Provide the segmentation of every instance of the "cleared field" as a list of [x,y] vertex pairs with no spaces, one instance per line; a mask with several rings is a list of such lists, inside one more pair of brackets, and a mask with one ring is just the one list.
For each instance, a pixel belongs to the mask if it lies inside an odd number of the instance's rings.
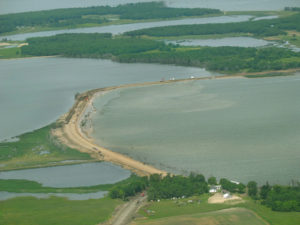
[[150,221],[137,220],[136,222],[132,223],[132,225],[144,224],[147,225],[180,225],[184,224],[195,225],[220,225],[218,224],[227,225],[242,225],[240,224],[247,225],[263,225],[268,224],[260,218],[255,215],[252,211],[242,208],[232,208],[230,209],[226,209],[214,212],[193,214],[191,215],[176,216],[158,219]]
[[38,199],[31,197],[22,197],[20,198],[16,198],[4,201],[0,201],[0,224],[11,225],[51,225],[55,224],[70,225],[94,225],[109,219],[116,206],[123,202],[120,200],[113,200],[109,198],[105,198],[97,200],[76,201],[72,201],[62,198],[52,197],[48,199]]

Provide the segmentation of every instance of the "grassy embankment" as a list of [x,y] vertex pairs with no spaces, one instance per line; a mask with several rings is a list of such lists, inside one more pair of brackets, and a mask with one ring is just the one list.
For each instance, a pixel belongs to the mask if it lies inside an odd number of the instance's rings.
[[45,127],[19,136],[19,140],[15,142],[4,142],[0,143],[0,165],[1,163],[0,171],[8,170],[29,168],[50,166],[84,162],[94,161],[89,154],[80,152],[74,149],[69,148],[63,145],[50,134],[51,129],[53,125],[50,125]]
[[55,224],[72,225],[94,225],[100,223],[109,219],[116,206],[122,203],[122,201],[117,199],[113,200],[109,198],[97,199],[98,200],[71,201],[64,198],[52,197],[48,199],[38,199],[31,197],[20,197],[0,202],[0,224],[11,225],[51,225]]
[[[233,203],[215,204],[206,203],[209,195],[203,195],[203,196],[177,200],[162,200],[159,202],[152,202],[150,203],[139,211],[141,217],[136,219],[134,224],[147,224],[151,225],[170,224],[201,224],[201,222],[207,222],[203,224],[247,224],[252,225],[259,224],[282,225],[296,225],[300,220],[300,212],[276,212],[248,198],[244,197],[244,203],[232,204]],[[188,199],[193,199],[193,203],[188,203]],[[232,210],[223,210],[229,208]],[[199,199],[201,203],[198,203]]]

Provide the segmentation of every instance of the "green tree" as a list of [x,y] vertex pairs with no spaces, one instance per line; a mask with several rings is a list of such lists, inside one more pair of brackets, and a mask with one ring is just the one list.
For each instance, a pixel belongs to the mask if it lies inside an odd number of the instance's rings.
[[212,177],[214,176],[208,178],[208,184],[212,185],[216,185],[217,183],[216,177]]
[[267,198],[268,194],[271,190],[271,187],[268,182],[266,184],[261,187],[260,191],[260,195],[261,199],[265,200]]
[[248,195],[253,198],[255,198],[257,194],[258,191],[257,184],[255,181],[249,181],[247,185],[248,191]]

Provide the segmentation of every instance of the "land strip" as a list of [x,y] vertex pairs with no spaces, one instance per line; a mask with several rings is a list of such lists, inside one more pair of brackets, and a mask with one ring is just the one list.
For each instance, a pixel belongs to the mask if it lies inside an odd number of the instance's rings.
[[264,76],[270,73],[291,73],[299,70],[291,69],[293,70],[277,71],[270,71],[262,73],[244,73],[232,75],[226,75],[214,77],[205,77],[186,79],[173,80],[149,82],[123,85],[104,88],[94,89],[78,95],[74,104],[68,113],[64,114],[56,123],[58,128],[52,130],[52,134],[58,138],[62,143],[72,148],[77,149],[82,152],[89,153],[94,158],[100,160],[108,161],[121,166],[126,169],[130,170],[135,173],[142,176],[154,174],[159,174],[166,175],[168,172],[152,167],[154,166],[147,165],[122,154],[107,149],[96,144],[93,139],[84,135],[80,127],[81,121],[85,112],[87,107],[92,103],[97,94],[122,88],[139,87],[153,85],[165,84],[188,81],[195,80],[220,79],[249,76]]

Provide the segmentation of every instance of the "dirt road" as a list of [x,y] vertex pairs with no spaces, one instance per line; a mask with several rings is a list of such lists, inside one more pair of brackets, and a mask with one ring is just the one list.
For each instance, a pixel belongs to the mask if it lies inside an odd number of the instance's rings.
[[140,196],[134,198],[127,203],[122,206],[117,211],[109,223],[111,225],[124,225],[129,224],[132,220],[135,214],[138,210],[140,208],[146,203],[147,199],[147,197],[146,196],[140,197]]

